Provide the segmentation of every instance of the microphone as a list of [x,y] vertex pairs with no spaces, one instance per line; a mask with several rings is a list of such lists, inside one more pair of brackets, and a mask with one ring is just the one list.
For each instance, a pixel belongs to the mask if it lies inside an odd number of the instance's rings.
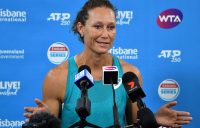
[[91,71],[90,67],[86,65],[81,65],[78,70],[78,74],[75,75],[75,82],[74,82],[81,91],[81,96],[82,97],[78,98],[76,108],[75,107],[76,112],[80,118],[80,121],[77,122],[71,125],[69,128],[79,127],[81,128],[87,126],[96,128],[100,128],[99,126],[92,124],[86,121],[87,116],[91,115],[90,114],[91,107],[91,103],[88,97],[87,90],[87,89],[91,88],[94,84],[94,81],[92,76],[91,73],[90,75]]
[[80,90],[84,87],[82,86],[86,86],[87,90],[88,89],[94,85],[94,81],[92,75],[90,74],[91,72],[91,70],[89,66],[85,65],[81,65],[78,70],[78,74],[75,75],[75,82],[74,82],[78,87]]
[[88,97],[87,93],[87,89],[93,86],[94,84],[92,75],[90,74],[91,70],[89,66],[85,65],[81,65],[78,70],[78,74],[75,75],[75,82],[74,82],[78,87],[81,91],[81,97],[78,99],[76,108],[75,109],[80,118],[85,118],[90,115],[91,103]]
[[116,103],[115,96],[115,92],[113,84],[118,84],[118,70],[117,66],[104,66],[102,67],[103,71],[103,79],[104,85],[109,85],[107,84],[111,85],[110,84],[112,85],[113,97],[113,112],[114,122],[114,126],[112,127],[116,128],[120,128],[120,126],[121,128],[120,123],[118,119],[118,109]]
[[126,72],[122,77],[122,82],[127,93],[132,102],[137,102],[137,105],[139,109],[137,113],[137,117],[139,120],[139,122],[137,122],[137,125],[142,125],[142,127],[147,128],[157,128],[159,126],[152,111],[148,108],[147,108],[145,104],[142,100],[142,98],[146,96],[139,83],[138,77],[132,72]]
[[127,93],[132,102],[137,102],[135,101],[139,98],[142,98],[146,96],[139,83],[138,77],[133,73],[131,72],[126,72],[122,77],[122,82]]
[[24,123],[22,126],[22,128],[60,128],[61,126],[61,120],[48,112],[38,111],[40,112],[38,112],[34,114],[30,117],[29,122]]
[[107,85],[110,84],[108,85],[113,84],[118,84],[118,70],[117,66],[103,66],[103,79],[104,85]]

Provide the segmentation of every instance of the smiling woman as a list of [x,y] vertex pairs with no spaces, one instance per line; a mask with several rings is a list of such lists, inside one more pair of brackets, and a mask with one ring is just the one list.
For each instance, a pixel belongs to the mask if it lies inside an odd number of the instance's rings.
[[[35,112],[41,110],[45,110],[49,111],[57,116],[59,115],[61,103],[65,103],[62,110],[62,128],[68,127],[75,123],[79,120],[79,116],[77,115],[75,110],[76,106],[76,102],[80,95],[80,91],[78,87],[74,84],[74,77],[77,73],[80,66],[85,65],[89,66],[91,70],[91,74],[94,79],[94,86],[88,91],[88,95],[90,98],[92,104],[91,109],[91,114],[88,116],[87,121],[93,124],[103,127],[107,127],[113,125],[113,101],[112,86],[103,86],[102,75],[102,66],[116,66],[118,69],[119,78],[122,78],[122,75],[127,72],[132,72],[137,75],[140,84],[142,82],[142,78],[139,70],[135,66],[131,65],[124,61],[110,54],[109,51],[111,49],[116,33],[116,10],[110,2],[109,0],[88,0],[78,13],[76,18],[72,27],[72,31],[79,36],[80,39],[84,46],[84,50],[79,54],[71,58],[49,71],[44,81],[43,88],[43,102],[37,99],[34,101],[39,105],[35,111],[30,107],[26,107],[25,110],[29,112]],[[126,125],[124,117],[127,116],[127,120],[128,124],[132,124],[137,121],[136,118],[138,109],[137,105],[129,100],[125,90],[122,85],[117,85],[117,88],[115,89],[116,101],[118,108],[119,121],[122,126]],[[191,119],[188,112],[181,112],[169,109],[177,103],[173,102],[162,106],[156,115],[156,118],[159,124],[166,126],[179,126],[183,124],[188,123]],[[186,116],[182,122],[176,120],[182,119],[182,116]],[[32,115],[25,113],[26,118]],[[123,52],[133,52],[129,51],[123,50]]]
[[79,22],[77,24],[77,29],[80,34],[81,36],[82,34],[83,42],[88,50],[86,52],[92,51],[88,49],[90,49],[94,50],[91,52],[95,52],[100,54],[103,53],[107,53],[110,48],[111,48],[116,32],[115,14],[114,13],[112,10],[105,7],[100,7],[93,9],[94,10],[88,12],[89,17],[84,26],[83,23]]

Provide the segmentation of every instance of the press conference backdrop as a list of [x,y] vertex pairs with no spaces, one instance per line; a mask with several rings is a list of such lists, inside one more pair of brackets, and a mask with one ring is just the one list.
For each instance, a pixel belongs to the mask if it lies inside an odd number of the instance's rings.
[[[200,119],[200,112],[198,108],[200,104],[199,100],[200,80],[200,63],[199,59],[200,39],[199,35],[200,31],[200,18],[199,14],[200,10],[200,1],[196,0],[189,1],[187,0],[175,0],[171,1],[155,0],[112,0],[113,4],[118,8],[117,15],[117,34],[110,52],[114,55],[138,67],[143,77],[143,88],[147,96],[144,100],[148,107],[155,111],[162,105],[170,101],[177,100],[178,104],[174,109],[190,111],[193,118],[192,123],[183,127],[185,128],[198,128]],[[83,0],[75,0],[71,1],[63,0],[58,1],[42,0],[34,0],[30,1],[22,0],[18,1],[8,0],[1,0],[0,5],[0,111],[0,127],[5,128],[18,128],[25,122],[23,106],[36,106],[33,101],[35,97],[42,98],[42,83],[47,72],[52,68],[73,56],[79,53],[83,50],[83,46],[75,35],[70,30],[75,17],[78,11],[85,1]]]

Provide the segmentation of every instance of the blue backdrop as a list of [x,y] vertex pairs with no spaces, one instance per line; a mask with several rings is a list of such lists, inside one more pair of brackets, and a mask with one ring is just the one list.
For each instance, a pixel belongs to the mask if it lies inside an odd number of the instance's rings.
[[[197,128],[200,120],[200,113],[198,109],[200,103],[198,99],[199,95],[200,71],[200,55],[198,51],[200,48],[200,38],[198,33],[200,33],[200,18],[198,13],[200,12],[200,1],[196,0],[189,1],[187,0],[175,0],[171,1],[155,0],[124,0],[122,1],[112,0],[113,4],[118,8],[117,19],[117,33],[111,53],[138,67],[143,77],[143,88],[147,96],[144,100],[149,108],[151,108],[154,112],[163,104],[174,100],[178,101],[178,105],[174,109],[190,111],[193,118],[192,123],[183,127],[188,128]],[[6,0],[2,0],[0,6],[0,110],[0,128],[20,127],[24,122],[23,111],[23,106],[36,106],[33,101],[35,97],[42,98],[42,86],[43,80],[47,72],[58,64],[81,52],[83,47],[76,36],[69,30],[78,11],[85,1],[81,0],[73,0],[73,2],[65,0],[56,1],[42,0],[44,1],[36,0],[28,1],[24,0],[18,1]]]

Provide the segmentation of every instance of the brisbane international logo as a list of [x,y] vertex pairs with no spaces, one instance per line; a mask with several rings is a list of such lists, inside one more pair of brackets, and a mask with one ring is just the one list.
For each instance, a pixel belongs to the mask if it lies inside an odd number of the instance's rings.
[[177,9],[172,9],[174,8],[166,10],[162,12],[161,12],[157,19],[157,23],[161,28],[168,29],[175,27],[181,23],[183,18],[183,15],[181,11]]

